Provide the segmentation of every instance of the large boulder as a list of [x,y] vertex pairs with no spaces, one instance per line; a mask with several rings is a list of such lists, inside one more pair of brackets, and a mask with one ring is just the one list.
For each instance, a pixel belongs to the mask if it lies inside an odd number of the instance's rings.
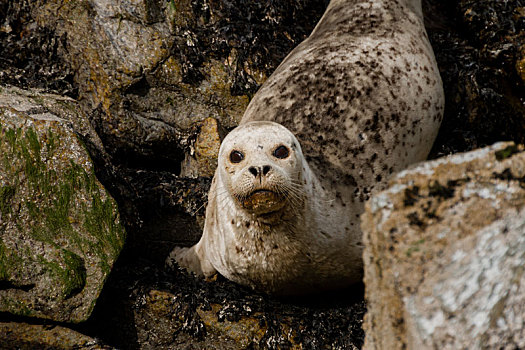
[[124,244],[125,233],[120,224],[116,203],[95,177],[92,163],[83,144],[79,140],[69,121],[81,115],[76,103],[69,98],[11,88],[1,87],[0,92],[0,311],[26,316],[45,318],[65,322],[78,322],[86,320],[92,311],[104,283]]
[[474,349],[491,348],[516,349],[525,347],[525,276],[523,268],[525,264],[525,152],[523,147],[508,143],[498,143],[493,146],[428,162],[402,172],[392,180],[388,189],[376,195],[370,200],[362,217],[365,248],[364,254],[366,295],[369,310],[365,318],[366,349]]

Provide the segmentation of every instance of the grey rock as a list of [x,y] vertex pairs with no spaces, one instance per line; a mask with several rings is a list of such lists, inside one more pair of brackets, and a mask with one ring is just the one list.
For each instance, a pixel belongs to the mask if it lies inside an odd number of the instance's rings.
[[[28,5],[35,25],[27,31],[34,32],[38,28],[46,28],[62,39],[63,45],[56,50],[73,72],[80,102],[87,112],[99,108],[93,120],[110,154],[124,162],[133,162],[132,157],[162,159],[162,167],[179,175],[181,163],[191,155],[195,132],[204,120],[212,117],[226,130],[237,125],[251,96],[291,48],[303,39],[315,24],[324,4],[324,0],[290,1],[285,3],[231,2],[144,0],[95,0],[81,2],[52,0]],[[298,23],[293,27],[287,23],[292,19]]]
[[101,133],[115,145],[118,152],[136,153],[142,155],[163,155],[175,162],[182,161],[184,150],[189,152],[191,129],[207,118],[216,118],[224,126],[231,127],[236,124],[248,102],[248,96],[232,96],[230,89],[232,82],[227,61],[208,58],[199,69],[205,78],[191,83],[185,82],[182,64],[173,46],[175,41],[182,41],[184,46],[191,47],[195,45],[191,29],[195,30],[198,21],[189,1],[173,2],[146,0],[122,1],[97,0],[88,2],[74,2],[50,1],[32,10],[40,26],[54,28],[59,36],[67,32],[67,51],[63,54],[76,72],[76,79],[85,109],[100,107],[103,113],[98,114],[96,122]]
[[81,114],[76,102],[68,98],[31,91],[1,87],[0,92],[0,311],[26,316],[45,318],[65,322],[78,322],[86,320],[91,313],[105,281],[124,244],[125,233],[120,224],[116,203],[95,177],[93,165],[84,147],[73,130],[71,119],[78,120]]
[[513,349],[525,347],[525,276],[523,267],[525,263],[525,154],[523,146],[517,146],[512,143],[498,143],[493,146],[424,163],[400,173],[392,180],[388,189],[375,195],[369,202],[363,217],[366,297],[369,303],[365,324],[366,336],[365,349]]

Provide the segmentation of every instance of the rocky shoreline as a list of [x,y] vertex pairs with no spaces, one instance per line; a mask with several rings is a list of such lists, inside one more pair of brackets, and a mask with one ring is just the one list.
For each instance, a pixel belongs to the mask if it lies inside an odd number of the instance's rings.
[[[309,34],[326,7],[325,0],[303,0],[272,2],[248,1],[58,1],[0,1],[0,108],[2,155],[0,186],[0,348],[92,349],[291,348],[323,349],[381,348],[374,334],[397,334],[391,341],[412,348],[418,346],[450,346],[431,335],[440,333],[450,337],[446,322],[437,322],[439,307],[434,300],[433,315],[418,307],[420,299],[416,289],[393,291],[394,295],[390,317],[377,312],[389,307],[380,303],[389,276],[373,270],[375,262],[367,266],[366,286],[369,314],[366,319],[367,341],[361,327],[366,309],[362,287],[308,300],[279,300],[247,291],[220,278],[212,284],[198,281],[179,271],[168,274],[163,268],[164,258],[175,244],[196,242],[202,229],[207,192],[220,139],[237,123],[251,97],[289,51]],[[438,61],[446,93],[446,115],[430,157],[435,159],[488,146],[500,141],[513,141],[516,146],[525,142],[525,4],[519,0],[500,1],[430,0],[424,2],[426,26]],[[420,177],[430,190],[403,189],[403,203],[425,209],[424,198],[430,192],[443,200],[460,191],[454,181],[466,187],[495,181],[515,197],[500,199],[522,208],[521,147],[505,145],[486,150],[495,169],[480,177],[439,179],[440,187],[433,186],[435,179]],[[506,295],[509,301],[499,303],[499,313],[489,312],[493,332],[465,333],[491,344],[500,340],[523,348],[523,320],[509,318],[507,310],[522,314],[523,276],[508,274],[515,283]],[[409,248],[395,246],[396,251],[370,254],[383,263],[402,264]],[[47,242],[45,230],[35,231],[35,221],[56,225],[65,238],[56,243]],[[413,243],[409,262],[424,256],[429,265],[440,263],[423,254],[429,241],[408,237]],[[15,261],[14,247],[48,262],[39,267]],[[69,232],[91,231],[94,223],[104,223],[97,232],[113,232],[109,240],[96,233],[97,239],[77,237]],[[415,216],[406,216],[410,227],[431,230],[436,220]],[[28,243],[24,249],[8,234],[13,227],[26,227],[19,238]],[[42,164],[41,178],[48,180],[31,180],[30,164]],[[368,208],[365,232],[373,232],[374,210]],[[405,277],[427,279],[426,271],[408,271]],[[42,199],[39,211],[31,209],[30,200]],[[17,214],[27,212],[27,222],[13,221]],[[479,212],[482,201],[477,199],[470,210]],[[447,316],[466,317],[449,307]],[[503,208],[494,213],[494,223],[503,216]],[[41,301],[53,303],[56,313],[43,312],[51,307]],[[32,294],[37,291],[53,291],[47,296]],[[429,321],[438,331],[428,333]],[[54,134],[61,135],[58,145],[53,142]],[[81,216],[89,207],[93,217]],[[507,224],[519,233],[521,225]],[[402,182],[402,176],[392,182],[393,187]],[[89,293],[89,300],[74,304]],[[501,271],[514,264],[501,263]]]

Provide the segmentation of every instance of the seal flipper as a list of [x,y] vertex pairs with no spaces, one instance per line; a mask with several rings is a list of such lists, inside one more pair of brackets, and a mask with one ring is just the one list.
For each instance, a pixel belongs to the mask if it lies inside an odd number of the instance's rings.
[[170,254],[166,260],[166,265],[171,268],[175,268],[175,262],[182,268],[186,269],[188,272],[192,272],[199,276],[203,277],[208,278],[212,276],[217,273],[216,269],[212,266],[210,262],[201,254],[199,254],[200,250],[197,244],[189,248],[185,247],[176,247],[172,250]]

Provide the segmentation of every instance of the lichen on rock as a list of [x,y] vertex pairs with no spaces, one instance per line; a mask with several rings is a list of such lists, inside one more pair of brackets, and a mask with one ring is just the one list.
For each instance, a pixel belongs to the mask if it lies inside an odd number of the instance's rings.
[[0,300],[0,310],[20,315],[53,319],[57,321],[78,322],[87,319],[91,312],[105,280],[124,243],[125,233],[120,224],[116,204],[96,178],[91,161],[83,145],[72,130],[70,122],[46,108],[46,104],[54,103],[55,112],[61,108],[65,117],[75,109],[74,101],[66,98],[9,88],[0,92]]
[[525,312],[525,275],[522,270],[525,263],[525,149],[512,143],[498,143],[492,146],[423,163],[400,173],[392,180],[388,189],[372,197],[362,217],[365,248],[364,252],[366,297],[369,303],[365,324],[366,338],[365,349],[412,349],[419,348],[452,349],[470,349],[499,348],[512,349],[525,347],[525,322],[522,316]]

